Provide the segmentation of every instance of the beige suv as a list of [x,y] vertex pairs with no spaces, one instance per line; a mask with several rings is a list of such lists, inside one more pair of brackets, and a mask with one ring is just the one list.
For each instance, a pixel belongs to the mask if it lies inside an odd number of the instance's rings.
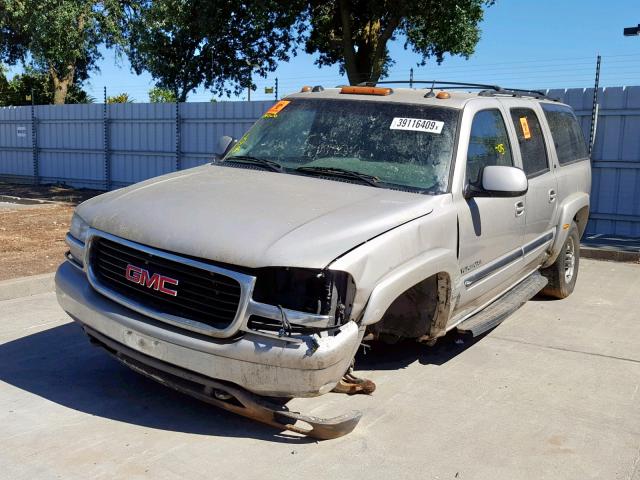
[[[430,344],[453,328],[476,336],[492,328],[539,291],[562,299],[573,291],[579,266],[579,239],[585,229],[589,210],[590,164],[581,130],[571,108],[539,93],[476,85],[432,85],[424,89],[365,85],[337,88],[307,87],[277,103],[239,140],[223,139],[224,158],[211,164],[159,177],[88,200],[77,208],[67,240],[70,250],[56,277],[59,303],[94,341],[131,367],[190,395],[270,424],[328,439],[353,429],[360,414],[326,420],[300,416],[264,398],[317,396],[331,391],[340,382],[358,382],[349,374],[354,356],[365,336],[393,343],[407,338]],[[460,86],[475,89],[478,93],[455,93]],[[301,418],[310,429],[294,425]]]

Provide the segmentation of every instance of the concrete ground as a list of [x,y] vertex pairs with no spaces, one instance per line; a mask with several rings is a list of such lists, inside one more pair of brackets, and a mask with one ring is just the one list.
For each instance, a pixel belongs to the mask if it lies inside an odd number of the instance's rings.
[[14,210],[25,209],[34,208],[34,206],[33,205],[21,204],[0,201],[0,210]]
[[174,393],[126,369],[89,344],[77,326],[69,322],[50,293],[0,302],[0,477],[13,479],[56,478],[219,478],[384,479],[409,478],[432,479],[640,479],[640,265],[583,260],[575,293],[564,301],[533,300],[489,334],[473,342],[451,335],[433,349],[411,344],[375,350],[360,359],[360,372],[375,381],[379,389],[370,397],[348,397],[335,394],[312,400],[294,400],[289,406],[314,414],[336,414],[355,407],[366,412],[358,428],[349,436],[321,443],[278,432]]

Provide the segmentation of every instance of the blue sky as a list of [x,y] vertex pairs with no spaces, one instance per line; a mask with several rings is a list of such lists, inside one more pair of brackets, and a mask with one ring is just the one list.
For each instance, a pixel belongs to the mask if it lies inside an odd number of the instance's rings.
[[[414,78],[420,79],[457,80],[524,88],[563,88],[592,86],[597,53],[603,56],[601,82],[602,86],[640,85],[640,37],[623,37],[623,28],[640,24],[640,0],[610,0],[605,2],[592,0],[497,0],[496,4],[487,10],[484,21],[481,25],[482,36],[475,53],[469,60],[448,56],[440,67],[430,60],[425,67],[417,67],[419,57],[410,51],[405,51],[401,40],[389,46],[395,62],[389,79],[408,79],[410,68],[414,67]],[[252,94],[252,99],[270,99],[274,97],[264,93],[264,87],[273,85],[275,77],[279,78],[280,96],[298,89],[305,84],[332,86],[346,82],[338,73],[338,67],[320,69],[314,65],[314,58],[301,52],[288,63],[282,64],[266,78],[253,78],[258,88]],[[99,64],[101,72],[94,72],[85,88],[97,99],[101,100],[103,86],[107,85],[109,95],[127,91],[138,101],[147,101],[147,93],[153,82],[148,73],[138,76],[131,72],[126,58],[117,60],[112,52],[105,51],[103,60]],[[189,101],[210,101],[212,94],[201,89],[189,96]],[[231,100],[246,99],[246,93],[237,98]]]

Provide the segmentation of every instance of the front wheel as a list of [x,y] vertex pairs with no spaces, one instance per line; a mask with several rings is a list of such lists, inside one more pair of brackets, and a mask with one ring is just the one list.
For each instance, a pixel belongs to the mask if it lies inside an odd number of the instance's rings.
[[547,268],[541,270],[541,272],[548,280],[548,284],[542,291],[543,294],[554,298],[562,299],[567,297],[573,292],[577,278],[579,266],[580,252],[579,232],[576,223],[572,222],[567,238],[555,262]]

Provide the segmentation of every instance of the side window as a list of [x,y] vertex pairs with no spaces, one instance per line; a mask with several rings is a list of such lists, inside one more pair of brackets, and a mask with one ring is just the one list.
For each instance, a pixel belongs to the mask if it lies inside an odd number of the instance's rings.
[[559,163],[562,165],[587,158],[588,154],[582,131],[572,110],[568,107],[560,105],[541,103],[544,112],[552,134]]
[[480,175],[484,167],[495,165],[512,166],[513,163],[509,141],[504,120],[501,113],[498,109],[482,110],[474,115],[472,124],[467,157],[466,177],[469,182],[478,184]]
[[512,108],[510,111],[517,135],[521,154],[524,172],[530,177],[543,173],[549,170],[547,154],[542,131],[538,118],[532,109],[524,108]]

